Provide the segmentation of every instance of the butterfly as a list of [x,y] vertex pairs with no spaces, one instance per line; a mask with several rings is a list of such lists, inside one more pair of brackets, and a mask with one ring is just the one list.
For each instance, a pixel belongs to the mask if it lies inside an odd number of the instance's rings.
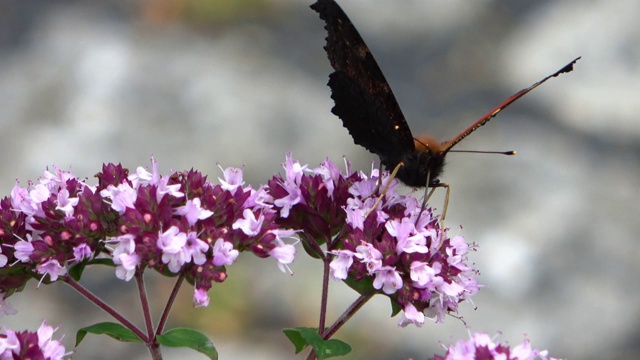
[[487,122],[505,108],[515,101],[551,78],[573,70],[573,66],[581,57],[575,59],[554,73],[513,95],[450,140],[440,142],[428,136],[414,137],[389,85],[369,49],[348,17],[334,0],[319,0],[310,7],[319,13],[321,19],[326,23],[325,28],[328,33],[325,49],[334,72],[329,75],[328,85],[332,91],[331,98],[336,102],[331,111],[340,118],[352,137],[355,143],[378,155],[382,164],[390,171],[397,171],[396,178],[410,187],[434,187],[441,186],[438,177],[442,174],[445,156],[458,143]]

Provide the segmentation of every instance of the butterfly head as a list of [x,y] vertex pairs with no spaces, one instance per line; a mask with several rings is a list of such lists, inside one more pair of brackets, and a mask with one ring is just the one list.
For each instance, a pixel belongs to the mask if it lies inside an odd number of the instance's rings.
[[438,178],[441,174],[445,163],[444,159],[448,150],[447,143],[442,143],[428,136],[420,136],[414,140],[415,146],[415,150],[402,154],[401,158],[394,161],[387,161],[390,159],[383,159],[383,163],[387,168],[391,170],[400,162],[404,164],[398,170],[396,177],[405,184],[412,187],[418,187],[433,186],[439,182]]

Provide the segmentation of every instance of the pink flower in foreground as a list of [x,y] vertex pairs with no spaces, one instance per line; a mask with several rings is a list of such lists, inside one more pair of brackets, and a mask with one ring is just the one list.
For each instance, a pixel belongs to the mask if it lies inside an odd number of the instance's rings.
[[333,280],[343,280],[347,279],[348,275],[348,270],[353,263],[354,253],[348,250],[335,250],[330,253],[337,256],[331,261],[330,266],[331,270],[330,275]]
[[0,359],[32,359],[55,360],[61,360],[65,354],[65,349],[60,341],[52,339],[53,334],[58,328],[54,329],[44,321],[36,332],[25,331],[17,332],[4,327],[4,334],[0,334]]
[[243,175],[242,170],[238,168],[229,167],[223,170],[224,176],[224,180],[219,178],[218,179],[221,185],[223,190],[229,191],[234,194],[237,188],[244,186]]
[[213,247],[213,265],[217,266],[230,265],[234,263],[239,254],[237,250],[233,249],[233,244],[225,241],[221,238],[216,240],[216,241]]
[[111,199],[111,207],[120,214],[124,214],[127,208],[135,208],[135,204],[137,193],[128,183],[124,183],[117,186],[110,185],[99,193],[102,197]]
[[174,212],[177,215],[184,215],[190,225],[194,225],[199,220],[203,220],[213,215],[213,212],[201,208],[201,200],[198,198],[187,201],[186,205],[177,208]]
[[206,307],[209,305],[210,299],[208,295],[207,290],[205,289],[196,288],[194,292],[193,303],[194,307]]
[[262,224],[264,220],[263,216],[261,215],[257,218],[251,209],[245,209],[243,213],[243,218],[236,221],[232,226],[233,229],[241,229],[246,235],[251,236],[257,235],[260,232]]
[[64,276],[67,272],[66,268],[59,263],[57,259],[51,259],[37,265],[36,270],[37,272],[44,275],[48,274],[52,282],[57,280],[59,276]]
[[475,333],[470,335],[470,338],[466,340],[460,340],[447,348],[447,352],[444,357],[435,355],[431,360],[538,360],[555,360],[555,358],[548,356],[548,351],[544,350],[538,350],[531,347],[530,340],[525,338],[523,343],[512,348],[508,344],[504,344],[497,342],[486,333]]
[[290,237],[296,233],[292,230],[284,230],[276,229],[271,231],[272,234],[276,235],[276,238],[274,242],[276,246],[268,253],[278,261],[278,265],[281,271],[284,272],[289,271],[289,273],[293,273],[288,266],[290,264],[294,261],[296,250],[294,245],[285,243],[282,238]]
[[386,266],[377,270],[375,274],[376,274],[373,284],[374,288],[378,289],[382,289],[386,294],[392,294],[402,287],[403,283],[402,279],[399,274],[394,267]]

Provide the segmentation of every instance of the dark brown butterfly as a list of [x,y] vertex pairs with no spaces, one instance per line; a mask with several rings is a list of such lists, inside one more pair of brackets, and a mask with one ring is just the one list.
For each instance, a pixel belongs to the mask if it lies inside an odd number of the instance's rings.
[[429,137],[414,138],[389,85],[367,46],[345,13],[334,0],[320,0],[311,6],[326,23],[327,36],[325,49],[334,72],[330,74],[328,84],[332,92],[331,96],[335,103],[331,111],[341,119],[356,143],[379,156],[382,164],[390,171],[398,168],[396,177],[407,185],[413,187],[438,186],[439,182],[438,178],[442,172],[446,154],[459,142],[488,121],[513,102],[551,78],[573,70],[573,66],[579,57],[556,72],[529,87],[518,92],[496,107],[451,140],[439,142]]

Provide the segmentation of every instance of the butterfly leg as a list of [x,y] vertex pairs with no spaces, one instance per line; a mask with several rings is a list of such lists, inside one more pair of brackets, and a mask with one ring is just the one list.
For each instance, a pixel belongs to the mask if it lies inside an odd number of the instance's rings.
[[438,182],[437,184],[434,184],[425,188],[425,192],[422,204],[419,215],[415,223],[417,224],[423,211],[425,210],[427,202],[431,197],[437,188],[442,187],[446,188],[446,191],[444,205],[442,213],[441,221],[443,222],[445,220],[449,202],[450,190],[450,186],[446,183],[442,183]]
[[[425,190],[423,198],[423,200],[420,211],[420,215],[425,210],[426,206],[426,205],[428,201],[435,191],[436,187],[426,187]],[[416,221],[417,224],[417,221],[419,218]]]
[[450,192],[450,188],[449,184],[445,183],[441,183],[437,186],[446,188],[445,200],[444,203],[441,220],[443,221],[445,220],[448,207],[449,203]]

